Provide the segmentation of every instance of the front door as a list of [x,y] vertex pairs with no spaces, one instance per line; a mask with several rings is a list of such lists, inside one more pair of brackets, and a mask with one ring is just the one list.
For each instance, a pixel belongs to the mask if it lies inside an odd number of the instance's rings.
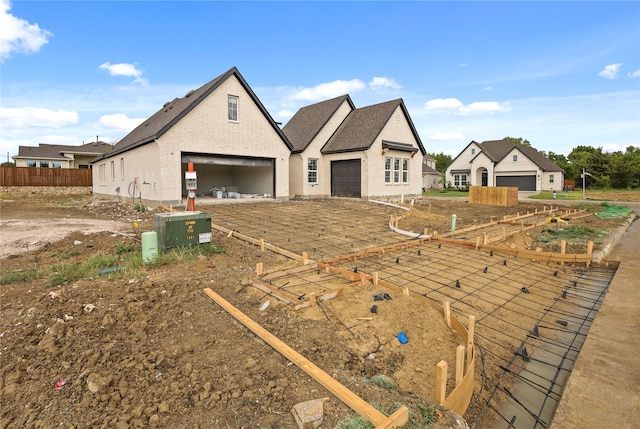
[[482,186],[488,186],[488,172],[486,171],[485,170],[482,174]]

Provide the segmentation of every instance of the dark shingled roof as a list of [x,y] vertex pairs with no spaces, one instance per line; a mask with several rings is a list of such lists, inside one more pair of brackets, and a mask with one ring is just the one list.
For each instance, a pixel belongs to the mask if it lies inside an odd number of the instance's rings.
[[528,146],[517,146],[513,143],[507,140],[494,140],[492,141],[485,141],[479,144],[483,152],[487,154],[492,161],[496,163],[501,161],[506,156],[515,148],[517,149],[538,166],[542,171],[564,171],[559,167],[555,163],[533,148]]
[[365,150],[370,148],[393,114],[396,108],[400,106],[417,141],[421,153],[425,156],[426,152],[415,129],[402,99],[397,99],[354,110],[349,114],[342,124],[321,150],[323,154],[358,151]]
[[70,159],[62,154],[67,153],[93,155],[99,155],[109,151],[112,147],[110,144],[102,142],[93,142],[77,146],[69,145],[63,145],[41,144],[37,147],[29,146],[19,146],[19,155],[12,158],[41,158],[67,160]]
[[301,108],[288,122],[283,129],[283,132],[289,140],[293,147],[293,153],[299,153],[305,150],[312,141],[336,112],[343,102],[347,101],[353,111],[356,108],[348,94]]
[[231,76],[235,75],[241,84],[271,124],[274,129],[280,136],[289,149],[292,148],[285,136],[241,75],[235,66],[228,71],[197,89],[190,91],[182,98],[176,98],[170,102],[166,103],[163,107],[137,127],[116,144],[111,152],[91,161],[93,162],[119,154],[151,142],[160,137],[186,115]]
[[563,172],[564,170],[555,164],[555,163],[532,147],[523,146],[517,148],[532,161],[539,166],[541,170],[546,171],[552,172],[554,171]]

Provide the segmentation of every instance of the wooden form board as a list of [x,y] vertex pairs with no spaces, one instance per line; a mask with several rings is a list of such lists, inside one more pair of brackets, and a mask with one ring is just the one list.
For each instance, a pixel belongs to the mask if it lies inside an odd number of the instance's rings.
[[401,407],[389,417],[385,416],[376,409],[296,351],[247,316],[219,295],[209,288],[205,288],[204,292],[212,299],[246,327],[257,335],[268,344],[313,378],[352,409],[370,422],[375,425],[376,429],[387,429],[400,428],[408,422],[409,410],[405,405]]

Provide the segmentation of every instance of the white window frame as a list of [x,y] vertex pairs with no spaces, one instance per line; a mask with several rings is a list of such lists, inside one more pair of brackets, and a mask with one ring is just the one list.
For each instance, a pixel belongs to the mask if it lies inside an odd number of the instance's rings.
[[454,183],[453,183],[455,187],[459,187],[460,185],[460,175],[456,174],[454,176]]
[[402,161],[402,183],[404,184],[408,184],[409,182],[409,159],[407,158],[403,158]]
[[471,148],[471,154],[474,155],[476,151],[476,149],[475,148]]
[[518,157],[517,155],[513,155],[512,157],[512,161],[515,162],[517,162],[518,158]]
[[125,180],[125,161],[123,157],[121,157],[120,160],[121,180]]
[[466,187],[468,184],[468,178],[466,174],[461,174],[461,178],[460,183],[461,181],[461,187]]
[[394,158],[393,161],[393,180],[394,184],[396,184],[400,183],[400,176],[401,158]]
[[384,172],[385,184],[391,184],[392,182],[392,169],[393,162],[392,157],[385,157],[384,162],[385,162],[384,166],[385,170]]
[[115,163],[112,159],[110,162],[111,178],[112,181],[115,181]]
[[554,174],[550,174],[549,177],[549,183],[554,183],[555,179]]
[[[239,97],[237,96],[232,95],[228,95],[228,120],[231,122],[238,122],[239,104]],[[235,101],[235,103],[232,102]]]
[[318,185],[318,171],[319,159],[315,158],[309,158],[307,164],[307,176],[308,184],[313,185]]

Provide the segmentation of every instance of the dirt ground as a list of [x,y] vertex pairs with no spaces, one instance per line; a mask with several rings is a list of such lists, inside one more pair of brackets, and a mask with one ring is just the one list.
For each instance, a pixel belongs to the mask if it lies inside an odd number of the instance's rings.
[[[143,268],[143,275],[128,277],[106,275],[82,279],[54,287],[46,277],[0,284],[0,400],[0,428],[135,428],[150,427],[203,428],[295,428],[291,409],[296,403],[326,396],[324,428],[333,427],[352,411],[299,369],[252,334],[201,291],[207,286],[367,401],[388,407],[394,404],[428,404],[433,400],[434,368],[440,358],[455,363],[455,348],[460,341],[446,326],[440,317],[398,293],[388,291],[391,299],[379,303],[381,312],[389,317],[368,319],[375,289],[349,288],[337,299],[326,304],[334,319],[321,306],[299,312],[272,298],[268,309],[259,309],[269,297],[243,281],[254,274],[257,262],[273,267],[291,265],[286,258],[214,231],[212,241],[225,251],[190,261]],[[152,230],[154,209],[141,214],[125,203],[93,201],[90,197],[27,198],[2,199],[0,262],[3,273],[34,269],[57,271],[101,254],[113,254],[124,242],[139,247],[140,232]],[[510,208],[477,205],[434,199],[417,202],[421,214],[404,220],[401,229],[447,231],[455,212],[459,228],[489,222],[505,215],[541,208],[544,204],[528,203]],[[589,216],[579,222],[610,230],[620,223]],[[390,377],[398,387],[386,390],[366,380],[380,374]],[[549,243],[536,243],[530,235],[512,238],[512,243],[527,243],[532,247]],[[399,343],[396,334],[405,328],[411,340],[406,346]],[[347,330],[336,321],[357,320]],[[417,330],[414,326],[430,326],[429,330]]]

